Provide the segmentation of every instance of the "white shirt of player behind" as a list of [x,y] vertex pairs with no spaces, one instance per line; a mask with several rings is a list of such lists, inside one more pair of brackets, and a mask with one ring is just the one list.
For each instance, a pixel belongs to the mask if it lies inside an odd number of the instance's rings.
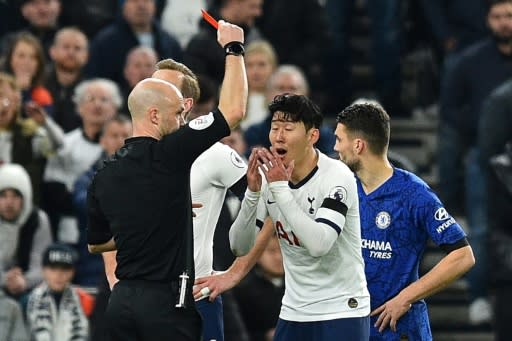
[[191,166],[191,186],[192,202],[204,204],[202,208],[194,209],[196,216],[193,221],[194,235],[194,250],[195,272],[197,278],[211,275],[213,271],[213,243],[215,228],[223,205],[227,190],[243,177],[246,173],[247,165],[234,149],[224,144],[217,142],[198,157]]
[[[341,318],[364,317],[370,314],[370,297],[367,288],[361,249],[361,241],[358,194],[354,174],[342,163],[319,152],[318,169],[314,175],[298,188],[292,190],[293,196],[301,211],[305,213],[313,220],[324,220],[341,227],[341,232],[333,246],[324,256],[314,258],[304,246],[297,246],[293,241],[293,229],[280,210],[264,178],[258,208],[257,218],[262,221],[268,212],[275,225],[279,222],[293,244],[284,238],[279,238],[284,263],[286,287],[280,314],[281,319],[300,322],[323,321]],[[343,201],[348,209],[345,217],[339,212],[321,206],[326,197]],[[282,228],[277,228],[278,234]]]

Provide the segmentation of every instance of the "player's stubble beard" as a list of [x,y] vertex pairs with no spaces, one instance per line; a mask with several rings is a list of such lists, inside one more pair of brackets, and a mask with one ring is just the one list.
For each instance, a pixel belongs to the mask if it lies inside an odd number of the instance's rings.
[[352,172],[357,173],[361,168],[361,161],[359,160],[347,160],[345,163],[349,168]]

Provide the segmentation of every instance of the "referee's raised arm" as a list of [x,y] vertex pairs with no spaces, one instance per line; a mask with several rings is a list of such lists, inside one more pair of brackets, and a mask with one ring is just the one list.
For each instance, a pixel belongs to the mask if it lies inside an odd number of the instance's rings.
[[238,125],[245,115],[248,93],[248,87],[243,56],[244,56],[244,32],[240,27],[220,20],[218,30],[217,39],[219,43],[225,50],[226,58],[225,73],[220,93],[219,104],[219,109],[223,114],[231,130]]

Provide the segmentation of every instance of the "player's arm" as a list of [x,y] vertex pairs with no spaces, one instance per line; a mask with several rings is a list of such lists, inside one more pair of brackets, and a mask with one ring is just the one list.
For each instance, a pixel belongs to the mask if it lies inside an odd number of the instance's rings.
[[[226,55],[225,73],[221,88],[219,99],[219,109],[223,114],[230,128],[234,129],[244,117],[247,103],[248,89],[247,79],[243,55]],[[218,43],[224,48],[228,43],[235,42],[239,42],[243,44],[244,40],[244,32],[240,27],[220,20],[217,35]]]
[[[229,234],[230,246],[232,251],[235,256],[242,256],[247,254],[253,246],[256,238],[257,231],[263,226],[263,222],[256,219],[257,215],[258,205],[260,202],[261,176],[258,170],[257,151],[255,148],[250,155],[247,171],[247,188],[244,199],[242,201],[241,208],[237,216],[230,229]],[[260,205],[262,212],[264,205],[262,201]]]
[[399,294],[376,309],[371,314],[372,316],[380,314],[376,324],[381,332],[389,325],[393,331],[396,331],[396,325],[400,317],[407,312],[413,303],[430,296],[446,287],[469,270],[475,263],[475,259],[471,247],[468,243],[466,238],[463,239],[454,244],[440,246],[449,253],[438,262],[432,269],[419,279],[403,289]]
[[258,205],[260,201],[260,193],[251,191],[250,189],[247,189],[238,214],[229,231],[229,238],[231,250],[235,256],[239,257],[247,254],[253,246],[256,238],[257,232],[262,226],[262,222],[256,219]]
[[[279,207],[281,212],[302,244],[308,251],[311,256],[316,257],[320,257],[326,254],[330,250],[340,234],[345,222],[345,216],[337,210],[334,214],[338,216],[329,220],[322,218],[313,219],[303,211],[294,199],[292,191],[288,185],[288,181],[276,181],[268,185]],[[322,209],[331,210],[330,203],[336,204],[336,200],[326,198],[322,205]],[[341,211],[346,213],[346,206],[340,205],[345,208]]]
[[402,291],[405,298],[412,303],[430,296],[435,293],[443,289],[467,272],[475,263],[475,259],[471,247],[468,243],[467,239],[463,238],[462,240],[452,245],[440,245],[448,254],[441,259],[434,267],[417,281],[411,284]]
[[209,298],[210,301],[214,301],[217,296],[237,285],[247,274],[251,270],[258,260],[265,249],[271,236],[274,232],[272,220],[267,217],[261,231],[257,234],[254,246],[247,255],[241,257],[237,257],[229,269],[225,272],[218,275],[214,275],[196,279],[194,290],[194,298],[199,300],[202,296],[200,290],[205,287],[208,287],[210,291]]
[[[293,169],[293,165],[285,167],[278,155],[274,155],[267,150],[261,149],[258,156],[262,163],[262,171],[265,175],[269,184],[269,188],[273,195],[281,212],[302,244],[313,257],[319,257],[324,255],[330,250],[337,239],[345,223],[345,217],[347,210],[347,203],[340,200],[336,200],[332,198],[325,198],[321,208],[318,210],[314,220],[304,212],[295,200],[291,189],[288,184],[289,177]],[[335,177],[339,174],[332,174]],[[346,195],[344,200],[347,200]]]

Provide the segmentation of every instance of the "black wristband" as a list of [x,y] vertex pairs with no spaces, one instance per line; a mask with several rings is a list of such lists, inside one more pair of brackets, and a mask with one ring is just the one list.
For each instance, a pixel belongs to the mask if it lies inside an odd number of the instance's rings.
[[228,43],[224,46],[224,50],[226,55],[243,56],[245,52],[244,45],[242,42],[237,41],[233,41]]

